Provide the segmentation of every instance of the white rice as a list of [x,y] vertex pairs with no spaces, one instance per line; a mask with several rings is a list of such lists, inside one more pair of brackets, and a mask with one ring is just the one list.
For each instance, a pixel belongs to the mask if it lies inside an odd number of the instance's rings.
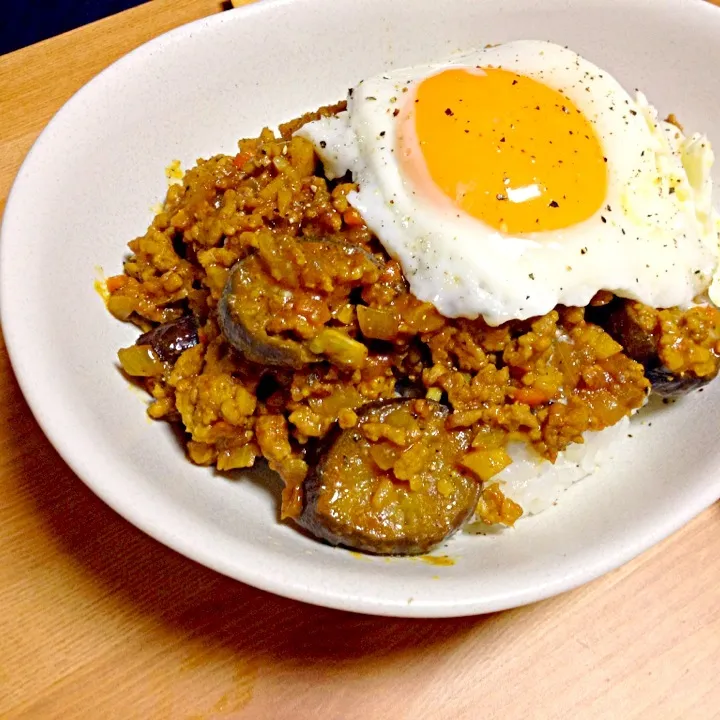
[[500,483],[503,493],[521,506],[526,516],[539,513],[556,503],[563,492],[573,484],[593,474],[607,459],[609,448],[627,434],[630,420],[626,417],[614,425],[598,432],[587,431],[583,436],[585,443],[574,443],[561,453],[554,464],[540,456],[524,443],[513,443],[507,448],[513,462],[492,480]]

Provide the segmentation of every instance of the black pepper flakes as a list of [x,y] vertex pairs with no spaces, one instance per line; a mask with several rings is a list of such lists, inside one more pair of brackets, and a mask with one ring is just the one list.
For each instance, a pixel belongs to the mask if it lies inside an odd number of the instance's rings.
[[444,112],[448,116],[453,116],[454,114],[454,113],[451,108],[447,107]]
[[320,147],[323,149],[325,149],[327,145],[327,143],[325,140],[321,140],[319,143]]
[[559,205],[557,201],[553,200],[549,203],[549,207],[555,208],[559,207]]
[[399,115],[400,110],[396,108],[393,112],[393,117],[397,117],[397,115]]

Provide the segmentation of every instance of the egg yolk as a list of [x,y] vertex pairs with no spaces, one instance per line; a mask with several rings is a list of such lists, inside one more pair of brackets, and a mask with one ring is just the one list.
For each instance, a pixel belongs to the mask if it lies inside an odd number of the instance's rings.
[[398,140],[402,169],[419,191],[432,195],[439,189],[445,197],[468,214],[505,233],[523,233],[563,229],[586,220],[600,208],[606,195],[607,167],[601,144],[590,122],[566,96],[538,81],[503,69],[487,67],[471,71],[464,69],[448,69],[426,78],[408,96],[398,126]]

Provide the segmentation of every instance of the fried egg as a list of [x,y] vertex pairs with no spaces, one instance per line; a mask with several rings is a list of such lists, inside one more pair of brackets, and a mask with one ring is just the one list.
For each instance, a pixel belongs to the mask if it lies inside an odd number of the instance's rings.
[[330,179],[350,174],[358,189],[347,197],[388,252],[400,262],[412,292],[448,317],[482,317],[491,325],[545,314],[557,305],[586,306],[597,291],[604,290],[657,307],[687,306],[708,289],[717,267],[720,222],[712,207],[712,150],[705,135],[686,137],[679,127],[663,121],[641,93],[632,98],[612,76],[566,48],[540,41],[518,41],[466,53],[439,63],[396,70],[362,81],[348,92],[347,111],[306,125],[297,132],[313,143]]

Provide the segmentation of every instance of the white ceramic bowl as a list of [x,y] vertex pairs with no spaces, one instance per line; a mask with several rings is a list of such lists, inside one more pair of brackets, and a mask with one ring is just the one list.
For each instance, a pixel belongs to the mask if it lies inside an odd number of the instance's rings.
[[573,588],[623,563],[674,531],[720,496],[720,445],[716,441],[720,418],[720,384],[675,405],[652,411],[652,426],[639,420],[608,470],[573,487],[558,506],[499,535],[455,537],[444,550],[456,563],[442,568],[414,559],[361,558],[313,541],[277,519],[276,481],[269,477],[231,481],[188,463],[168,426],[145,418],[143,397],[130,389],[115,367],[117,347],[134,342],[137,331],[110,318],[93,287],[100,266],[108,275],[119,271],[126,241],[143,233],[166,188],[164,169],[176,157],[188,168],[200,156],[235,151],[237,139],[341,97],[359,78],[389,67],[427,61],[460,49],[519,38],[544,39],[566,44],[615,75],[627,88],[641,87],[662,112],[676,111],[689,128],[705,130],[720,145],[720,11],[699,1],[617,0],[504,0],[424,0],[402,1],[272,0],[195,22],[155,39],[112,65],[74,96],[48,125],[22,166],[7,205],[1,239],[2,322],[17,378],[39,423],[70,466],[110,506],[153,537],[211,568],[266,590],[318,604],[370,613],[413,616],[450,616],[492,611],[531,602]]

